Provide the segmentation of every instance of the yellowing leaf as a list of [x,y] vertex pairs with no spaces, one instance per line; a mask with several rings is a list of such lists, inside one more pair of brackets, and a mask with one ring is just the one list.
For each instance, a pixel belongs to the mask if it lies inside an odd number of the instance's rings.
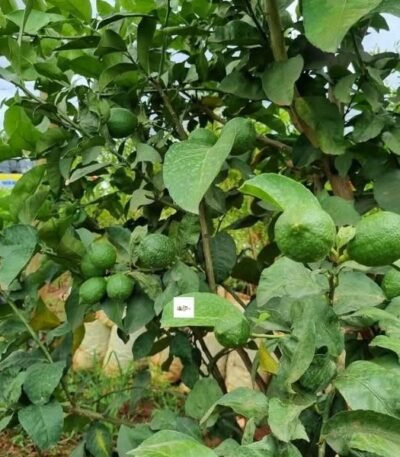
[[260,366],[263,371],[268,373],[275,374],[278,372],[279,367],[279,363],[266,347],[264,343],[262,342],[259,347],[258,353]]

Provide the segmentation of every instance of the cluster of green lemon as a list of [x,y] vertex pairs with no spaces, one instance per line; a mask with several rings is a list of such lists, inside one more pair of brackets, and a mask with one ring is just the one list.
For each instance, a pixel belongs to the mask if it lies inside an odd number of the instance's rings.
[[[87,279],[81,284],[79,292],[81,302],[91,305],[95,304],[102,300],[106,295],[111,299],[115,301],[122,302],[126,301],[132,294],[136,282],[127,274],[119,272],[107,276],[107,274],[115,265],[117,258],[117,252],[113,245],[107,241],[101,240],[92,243],[89,247],[81,262],[81,271],[83,276]],[[144,268],[149,269],[160,269],[168,267],[176,258],[175,246],[172,240],[166,236],[161,234],[150,234],[143,239],[139,246],[138,251],[139,265]]]

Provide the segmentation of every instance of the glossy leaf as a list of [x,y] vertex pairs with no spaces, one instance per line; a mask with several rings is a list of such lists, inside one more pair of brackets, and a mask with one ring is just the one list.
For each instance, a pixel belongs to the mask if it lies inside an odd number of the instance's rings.
[[163,171],[164,181],[169,192],[174,201],[187,211],[198,214],[198,207],[201,200],[207,191],[213,181],[218,174],[225,160],[229,154],[234,144],[236,137],[235,132],[233,132],[228,123],[222,131],[219,140],[212,146],[207,146],[196,142],[184,141],[172,145],[169,149],[166,155]]
[[381,0],[346,0],[343,2],[332,2],[329,0],[305,0],[303,4],[303,9],[305,32],[308,39],[313,45],[327,52],[335,52],[339,46],[342,40],[352,25],[380,4]]
[[184,294],[183,297],[194,297],[194,313],[195,317],[191,318],[180,318],[174,317],[174,312],[173,301],[167,304],[164,309],[161,321],[163,327],[186,327],[191,326],[210,327],[214,327],[217,322],[221,319],[232,319],[243,318],[241,312],[237,307],[227,300],[212,293],[200,292],[194,292],[192,293]]
[[310,191],[300,183],[285,176],[273,173],[261,174],[245,182],[240,189],[242,193],[251,195],[255,197],[259,198],[274,210],[284,210],[299,207],[299,205],[303,206],[309,209],[315,208],[320,209],[318,201]]

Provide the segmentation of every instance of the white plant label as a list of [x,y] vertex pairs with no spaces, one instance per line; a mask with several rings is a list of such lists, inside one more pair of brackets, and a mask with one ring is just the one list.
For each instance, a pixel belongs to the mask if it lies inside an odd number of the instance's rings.
[[173,314],[174,318],[195,318],[195,302],[194,297],[174,297],[173,306]]

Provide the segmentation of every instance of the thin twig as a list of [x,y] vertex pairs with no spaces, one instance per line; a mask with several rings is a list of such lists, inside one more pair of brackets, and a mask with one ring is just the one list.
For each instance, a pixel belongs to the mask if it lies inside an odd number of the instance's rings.
[[237,295],[236,291],[231,288],[225,284],[222,284],[222,286],[227,292],[231,294],[237,303],[244,309],[246,309],[247,306],[245,302]]
[[[283,150],[290,152],[292,151],[292,147],[277,140],[272,139],[264,135],[257,135],[257,141],[262,144],[266,146],[272,147],[276,149]],[[212,110],[208,107],[199,103],[197,106],[199,108],[213,120],[223,125],[227,122],[227,121]]]
[[[160,78],[164,71],[164,67],[165,57],[167,46],[167,40],[165,37],[163,40],[161,55],[159,67],[159,71],[158,73]],[[161,31],[165,30],[168,25],[170,15],[171,11],[171,0],[167,0],[167,10],[164,23],[161,29]]]
[[265,0],[265,4],[266,18],[267,22],[270,32],[270,38],[271,46],[275,61],[283,61],[287,60],[287,55],[284,38],[282,30],[282,26],[279,12],[279,8],[276,0]]
[[77,407],[64,406],[63,408],[65,412],[70,414],[74,414],[94,420],[103,421],[110,423],[117,426],[124,425],[128,427],[134,428],[135,424],[129,421],[115,417],[106,415],[93,411]]
[[207,346],[202,336],[198,332],[194,332],[195,336],[200,345],[202,351],[207,358],[208,362],[208,367],[209,373],[213,375],[218,384],[223,392],[223,394],[227,392],[226,386],[224,378],[221,373],[217,364],[213,362],[214,359]]
[[215,277],[213,264],[212,260],[211,245],[210,241],[211,241],[207,223],[206,215],[206,211],[205,207],[204,202],[201,202],[199,206],[199,214],[201,230],[203,251],[204,255],[206,272],[209,286],[212,292],[216,293],[216,289],[217,290]]
[[5,297],[6,301],[14,313],[17,317],[24,325],[31,336],[45,356],[50,363],[54,363],[51,355],[45,346],[40,340],[40,339],[28,322],[24,316],[14,303],[9,297]]
[[253,8],[250,0],[245,0],[246,7],[248,12],[252,19],[256,27],[260,33],[264,41],[268,42],[268,36],[265,31],[263,27],[260,23],[255,12]]

